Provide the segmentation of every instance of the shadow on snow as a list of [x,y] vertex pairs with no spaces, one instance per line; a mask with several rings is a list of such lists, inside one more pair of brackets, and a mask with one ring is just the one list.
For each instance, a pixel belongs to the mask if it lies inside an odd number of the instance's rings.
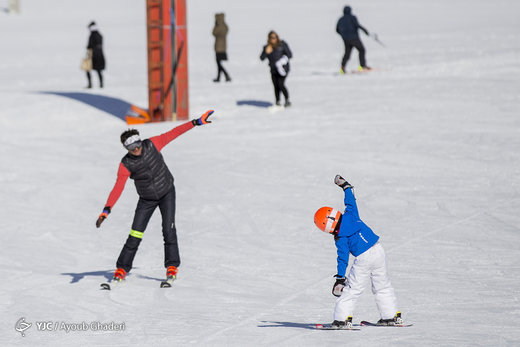
[[[115,270],[107,270],[105,271],[96,271],[76,273],[61,273],[61,275],[67,276],[71,276],[71,284],[77,283],[85,277],[104,277],[109,282],[112,278]],[[161,282],[165,280],[163,279],[157,278],[143,275],[139,274],[135,274],[136,277],[148,280],[158,281]],[[130,272],[127,276],[131,276]]]
[[273,106],[274,105],[270,102],[258,100],[239,100],[236,102],[237,106],[245,106],[243,105],[259,107],[263,108],[267,108],[271,106]]
[[108,281],[112,279],[114,271],[112,270],[107,270],[105,271],[94,271],[90,272],[74,273],[63,273],[60,275],[68,276],[72,276],[70,284],[76,283],[83,279],[83,278],[88,276],[99,277],[103,277]]
[[116,98],[102,95],[88,93],[82,92],[68,92],[46,91],[42,91],[38,93],[44,94],[55,95],[72,99],[81,102],[110,114],[124,121],[131,104],[121,99]]

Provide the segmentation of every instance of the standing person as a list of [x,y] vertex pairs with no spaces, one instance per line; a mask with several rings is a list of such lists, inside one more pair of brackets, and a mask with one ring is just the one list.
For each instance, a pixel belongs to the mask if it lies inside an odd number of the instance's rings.
[[120,196],[129,177],[134,181],[139,198],[130,233],[116,263],[117,269],[114,274],[112,281],[120,282],[124,280],[127,274],[131,270],[134,258],[148,223],[155,209],[159,207],[162,217],[162,230],[164,242],[164,265],[166,269],[167,281],[171,282],[176,278],[180,261],[175,222],[176,198],[174,179],[165,162],[161,152],[164,147],[179,136],[194,127],[210,123],[208,119],[214,110],[209,110],[199,118],[185,123],[161,135],[142,140],[137,129],[129,129],[121,134],[121,142],[128,152],[122,159],[119,165],[116,182],[110,194],[103,210],[96,222],[96,227],[99,228],[110,212]]
[[218,72],[217,78],[212,81],[219,82],[220,80],[221,73],[223,73],[227,82],[232,81],[229,75],[222,65],[222,61],[227,61],[227,41],[226,39],[228,31],[228,27],[224,20],[224,13],[216,13],[215,16],[215,25],[212,33],[215,38],[215,43],[214,48],[216,55],[216,60],[217,64]]
[[287,43],[279,38],[278,34],[273,31],[269,31],[267,43],[263,48],[260,58],[262,61],[267,58],[269,62],[272,82],[274,87],[275,97],[277,106],[280,106],[280,93],[284,94],[285,102],[284,107],[289,107],[291,104],[289,100],[289,94],[285,84],[285,80],[290,70],[289,59],[292,58],[292,53]]
[[[96,71],[98,75],[99,79],[100,88],[103,88],[103,77],[102,72],[105,68],[105,60],[102,47],[103,39],[102,35],[98,31],[96,23],[93,20],[88,26],[90,33],[87,46],[88,54],[92,59],[92,69]],[[92,84],[90,71],[86,71],[88,82],[87,88],[92,88]]]
[[345,73],[345,68],[351,53],[352,48],[356,48],[359,54],[359,63],[360,65],[359,70],[370,70],[371,68],[366,65],[365,49],[363,44],[360,39],[357,29],[361,29],[368,37],[369,32],[362,26],[359,23],[356,16],[352,15],[351,6],[345,6],[343,11],[344,15],[337,21],[336,31],[342,38],[344,42],[345,52],[342,60],[340,73]]
[[[335,307],[332,328],[340,329],[352,327],[352,318],[356,302],[370,281],[372,285],[372,289],[381,318],[376,324],[381,325],[394,325],[404,323],[398,310],[396,297],[387,272],[387,264],[385,252],[379,241],[379,237],[360,219],[355,198],[350,184],[338,174],[333,182],[344,190],[344,202],[346,207],[344,213],[330,207],[322,207],[315,213],[314,222],[319,229],[333,235],[337,249],[337,270],[336,279],[331,293],[338,298]],[[355,258],[347,279],[344,277],[348,264],[349,254],[352,254]]]

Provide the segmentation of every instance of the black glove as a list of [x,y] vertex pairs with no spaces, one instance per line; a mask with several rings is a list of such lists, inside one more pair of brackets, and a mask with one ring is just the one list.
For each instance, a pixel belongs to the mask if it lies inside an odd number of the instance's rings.
[[96,222],[96,226],[98,229],[106,218],[107,218],[108,214],[110,214],[111,210],[111,207],[109,206],[105,206],[102,213],[99,216]]
[[345,190],[348,188],[352,188],[353,186],[345,180],[342,176],[338,175],[336,175],[334,181],[334,183],[340,187],[344,190]]
[[346,278],[344,277],[338,277],[338,275],[336,275],[336,280],[333,286],[332,290],[332,294],[337,297],[340,297],[344,288],[346,284],[345,285]]

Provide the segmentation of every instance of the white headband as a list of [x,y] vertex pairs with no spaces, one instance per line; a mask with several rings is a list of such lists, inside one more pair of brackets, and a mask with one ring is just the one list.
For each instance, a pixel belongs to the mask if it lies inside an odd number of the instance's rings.
[[138,141],[142,141],[141,140],[139,136],[140,135],[134,135],[130,137],[124,142],[124,146],[126,147]]

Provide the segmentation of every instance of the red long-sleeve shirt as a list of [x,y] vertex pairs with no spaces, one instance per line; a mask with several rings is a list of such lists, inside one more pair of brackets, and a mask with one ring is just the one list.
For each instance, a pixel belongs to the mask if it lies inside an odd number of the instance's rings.
[[[176,127],[165,133],[151,138],[150,139],[159,152],[169,143],[179,136],[186,132],[194,127],[191,121],[190,121]],[[105,206],[113,207],[119,198],[123,191],[127,180],[130,176],[130,171],[120,162],[117,174],[117,178],[114,187],[110,193]]]

